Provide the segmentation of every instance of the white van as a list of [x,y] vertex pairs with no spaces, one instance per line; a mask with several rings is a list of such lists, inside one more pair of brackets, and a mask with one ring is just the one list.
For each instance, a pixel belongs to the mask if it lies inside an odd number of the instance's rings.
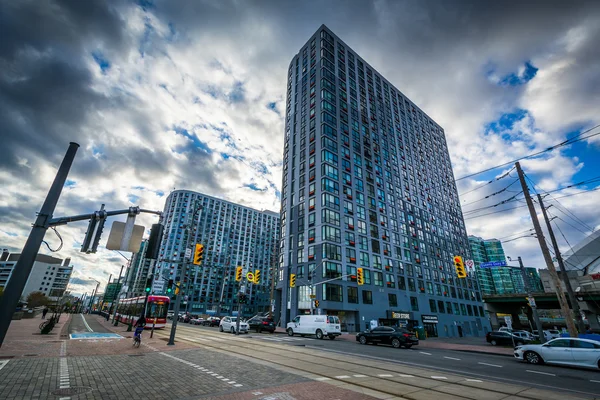
[[287,332],[289,336],[293,336],[295,334],[300,334],[301,336],[310,335],[315,335],[318,339],[322,339],[327,335],[332,341],[337,336],[341,335],[340,322],[339,318],[336,316],[320,315],[302,315],[295,318],[287,324]]

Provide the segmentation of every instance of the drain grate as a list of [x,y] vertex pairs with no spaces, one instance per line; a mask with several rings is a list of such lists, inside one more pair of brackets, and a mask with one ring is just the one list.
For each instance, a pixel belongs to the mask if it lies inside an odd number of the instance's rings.
[[85,393],[92,391],[92,387],[71,387],[69,388],[65,388],[57,389],[51,393],[54,395],[61,396],[72,396]]

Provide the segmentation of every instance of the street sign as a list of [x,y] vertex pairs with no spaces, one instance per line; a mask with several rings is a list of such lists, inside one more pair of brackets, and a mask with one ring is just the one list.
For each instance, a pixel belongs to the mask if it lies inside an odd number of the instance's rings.
[[485,268],[502,267],[507,266],[507,265],[506,261],[494,261],[490,262],[480,263],[480,268]]
[[254,282],[254,273],[250,272],[248,272],[246,276],[248,281],[250,282]]
[[509,329],[512,329],[512,317],[510,316],[504,316],[504,319],[506,324]]
[[315,299],[316,297],[316,295],[312,294],[310,296],[311,299]]
[[468,269],[473,269],[474,265],[474,261],[472,260],[466,260],[465,263],[466,267],[470,268]]
[[190,257],[191,259],[192,252],[193,251],[189,248],[188,247],[185,251],[185,258],[189,259]]
[[534,297],[528,297],[527,300],[528,298],[529,306],[532,307],[536,307],[536,305]]

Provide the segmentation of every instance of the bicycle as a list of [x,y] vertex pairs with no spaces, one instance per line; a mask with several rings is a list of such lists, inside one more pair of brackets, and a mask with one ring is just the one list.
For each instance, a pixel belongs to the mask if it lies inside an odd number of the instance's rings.
[[141,344],[141,333],[143,332],[144,328],[142,327],[136,327],[136,328],[133,339],[133,347],[139,348]]

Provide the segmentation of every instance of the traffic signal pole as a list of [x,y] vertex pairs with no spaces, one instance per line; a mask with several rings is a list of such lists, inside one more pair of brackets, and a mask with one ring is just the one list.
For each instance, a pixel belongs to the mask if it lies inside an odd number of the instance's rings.
[[176,296],[174,312],[172,325],[169,340],[167,344],[168,345],[174,345],[175,343],[174,341],[175,337],[176,329],[178,321],[179,315],[181,296],[181,284],[180,283],[176,284],[175,283],[177,290],[178,288]]

